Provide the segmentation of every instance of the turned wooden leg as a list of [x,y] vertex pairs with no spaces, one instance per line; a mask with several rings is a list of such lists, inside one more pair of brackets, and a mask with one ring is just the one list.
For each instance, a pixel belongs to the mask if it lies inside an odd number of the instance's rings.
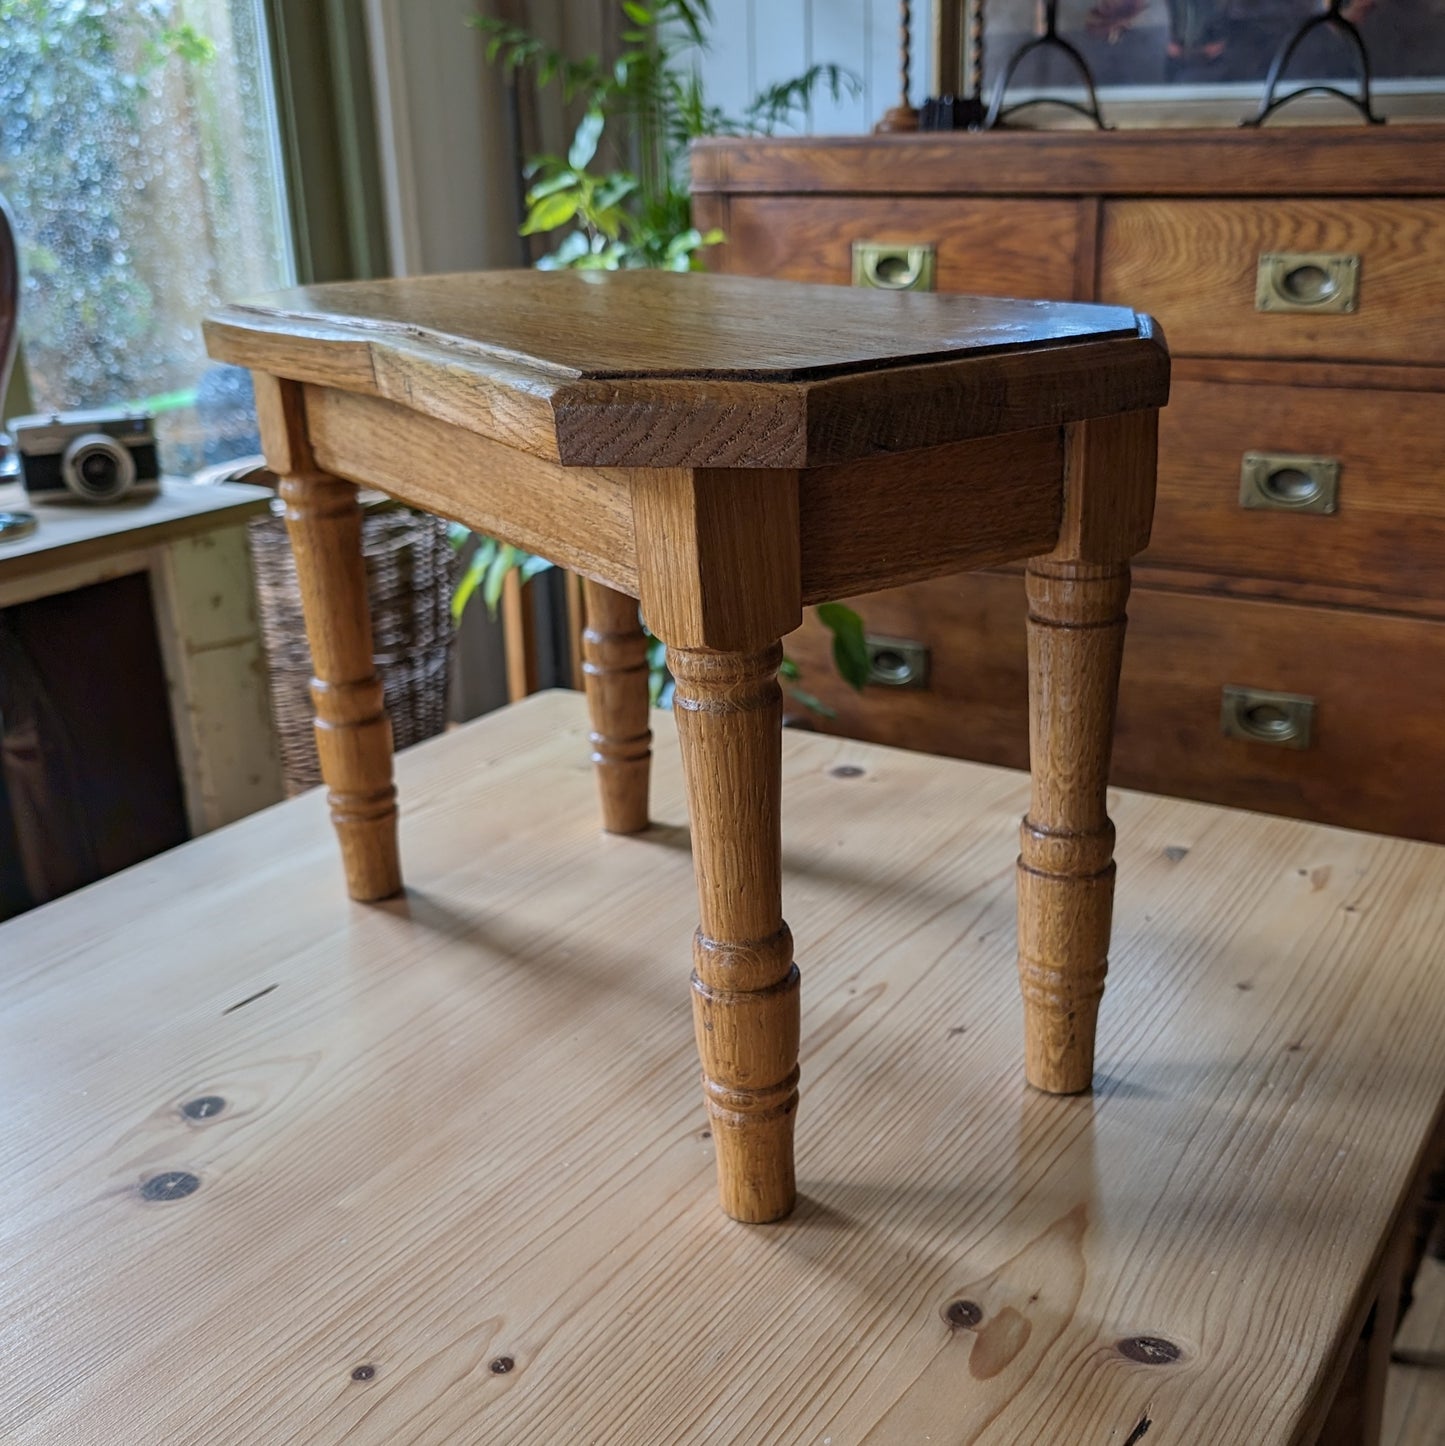
[[1129,566],[1033,561],[1027,572],[1032,790],[1030,809],[1022,824],[1018,870],[1019,964],[1025,1007],[1026,1077],[1033,1086],[1056,1094],[1088,1090],[1092,1081],[1095,1025],[1107,967],[1115,871],[1113,860],[1114,830],[1106,811],[1106,790],[1129,585]]
[[396,793],[392,781],[392,733],[384,708],[382,684],[375,673],[357,488],[316,468],[306,437],[300,387],[258,373],[255,379],[258,416],[269,467],[279,474],[314,670],[311,692],[315,708],[318,752],[351,897],[366,902],[397,894],[402,888],[398,851]]
[[341,850],[350,896],[366,902],[396,894],[402,887],[398,852],[396,793],[392,780],[392,732],[384,707],[382,685],[374,670],[368,599],[361,547],[361,515],[355,486],[319,473],[285,478],[280,485],[296,564],[315,676],[311,684],[320,765]]
[[583,674],[591,724],[590,741],[600,795],[604,830],[619,834],[639,833],[648,826],[649,782],[651,733],[649,726],[649,682],[645,638],[639,620],[638,601],[590,579],[584,581],[586,625],[583,635]]
[[1129,589],[1129,559],[1148,543],[1154,501],[1157,413],[1149,410],[1077,424],[1067,430],[1063,517],[1055,552],[1029,562],[1027,572],[1032,794],[1022,828],[1018,872],[1019,966],[1025,1013],[1025,1072],[1030,1085],[1052,1093],[1085,1092],[1092,1084],[1096,1022],[1107,969],[1115,875],[1113,827],[1106,812],[1106,793]]
[[695,1027],[717,1159],[721,1205],[733,1219],[757,1223],[781,1219],[794,1205],[793,1131],[798,1100],[799,972],[793,961],[793,940],[781,913],[781,694],[776,675],[783,654],[780,645],[752,653],[713,653],[669,648],[668,661],[676,683],[674,705],[688,792],[701,924],[694,941],[692,986]]
[[781,691],[777,678],[783,637],[801,622],[801,556],[796,472],[659,469],[633,472],[631,490],[642,607],[651,629],[666,641],[692,826],[693,863],[700,902],[700,927],[694,939],[692,986],[695,1027],[716,1154],[722,1208],[734,1219],[755,1224],[780,1219],[794,1205],[793,1131],[798,1102],[799,978],[781,908]]

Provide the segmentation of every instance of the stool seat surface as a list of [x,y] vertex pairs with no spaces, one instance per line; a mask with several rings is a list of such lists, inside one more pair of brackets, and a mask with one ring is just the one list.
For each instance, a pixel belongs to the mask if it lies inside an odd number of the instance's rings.
[[518,270],[307,286],[236,306],[228,314],[233,320],[403,335],[450,352],[518,364],[563,378],[719,378],[794,381],[1017,348],[1132,337],[1139,327],[1135,313],[1121,307],[949,295],[901,293],[699,273]]
[[1153,320],[1120,307],[870,290],[698,273],[510,271],[309,286],[219,308],[206,322],[211,355],[283,379],[371,396],[566,465],[803,468],[1160,406],[1168,394],[1168,353]]
[[1026,775],[813,735],[785,735],[784,890],[804,981],[798,1211],[780,1226],[741,1227],[718,1212],[687,999],[694,911],[684,798],[670,715],[659,715],[653,829],[632,839],[599,836],[581,700],[552,693],[492,716],[399,757],[408,894],[370,909],[345,900],[321,790],[258,814],[0,927],[0,1364],[0,1438],[14,1446],[305,1442],[651,1446],[1152,1443],[1276,1446],[1312,1441],[1445,1090],[1445,849],[1126,792],[1113,794],[1120,884],[1094,1094],[1062,1098],[1029,1091],[1021,1078],[1013,865]]

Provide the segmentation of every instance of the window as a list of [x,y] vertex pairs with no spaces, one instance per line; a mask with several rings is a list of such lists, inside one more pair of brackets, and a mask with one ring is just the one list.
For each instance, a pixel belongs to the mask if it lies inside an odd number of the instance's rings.
[[155,411],[164,468],[180,474],[255,448],[247,377],[207,360],[199,320],[215,301],[287,286],[294,275],[262,0],[0,0],[0,189],[15,211],[24,277],[20,321],[29,386],[37,412],[125,404]]

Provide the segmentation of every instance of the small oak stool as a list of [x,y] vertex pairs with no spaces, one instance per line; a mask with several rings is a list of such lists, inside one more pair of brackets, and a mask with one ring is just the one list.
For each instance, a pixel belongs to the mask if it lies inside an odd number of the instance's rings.
[[637,609],[667,646],[688,791],[701,920],[694,944],[693,1007],[724,1210],[744,1222],[780,1219],[794,1204],[793,1123],[798,1098],[799,976],[781,909],[779,640],[798,625],[805,605],[968,569],[1028,558],[1032,790],[1019,863],[1019,947],[1029,1083],[1059,1093],[1088,1090],[1110,930],[1114,869],[1105,794],[1131,557],[1147,544],[1153,507],[1157,412],[1168,396],[1168,352],[1151,320],[1122,308],[854,290],[698,274],[504,272],[303,288],[221,310],[206,326],[211,355],[252,368],[267,464],[282,477],[312,650],[320,756],[352,897],[375,901],[401,890],[390,734],[372,661],[355,484],[363,484],[555,559],[587,578],[586,678],[606,829],[627,834],[646,827],[649,747],[645,662]]

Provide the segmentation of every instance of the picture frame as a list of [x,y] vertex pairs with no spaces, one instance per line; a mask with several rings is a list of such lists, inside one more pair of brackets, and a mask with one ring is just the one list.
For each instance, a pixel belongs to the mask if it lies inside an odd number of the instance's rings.
[[[1298,26],[1325,12],[1325,0],[1059,0],[1058,31],[1088,62],[1108,122],[1121,125],[1236,124],[1256,114],[1272,62]],[[1357,28],[1371,62],[1374,109],[1380,117],[1445,118],[1445,0],[1341,0],[1341,15]],[[1011,57],[1039,32],[1041,0],[934,0],[932,93],[980,96],[985,110]],[[1341,27],[1320,25],[1300,44],[1279,84],[1281,96],[1324,83],[1353,94],[1358,90],[1358,62]],[[1009,79],[1010,104],[1054,96],[1076,104],[1087,99],[1076,68],[1063,55],[1044,52],[1029,57]],[[1360,121],[1360,116],[1336,97],[1311,95],[1290,103],[1279,119],[1297,122]],[[1045,126],[1089,124],[1057,106],[1038,104],[1009,123]]]

